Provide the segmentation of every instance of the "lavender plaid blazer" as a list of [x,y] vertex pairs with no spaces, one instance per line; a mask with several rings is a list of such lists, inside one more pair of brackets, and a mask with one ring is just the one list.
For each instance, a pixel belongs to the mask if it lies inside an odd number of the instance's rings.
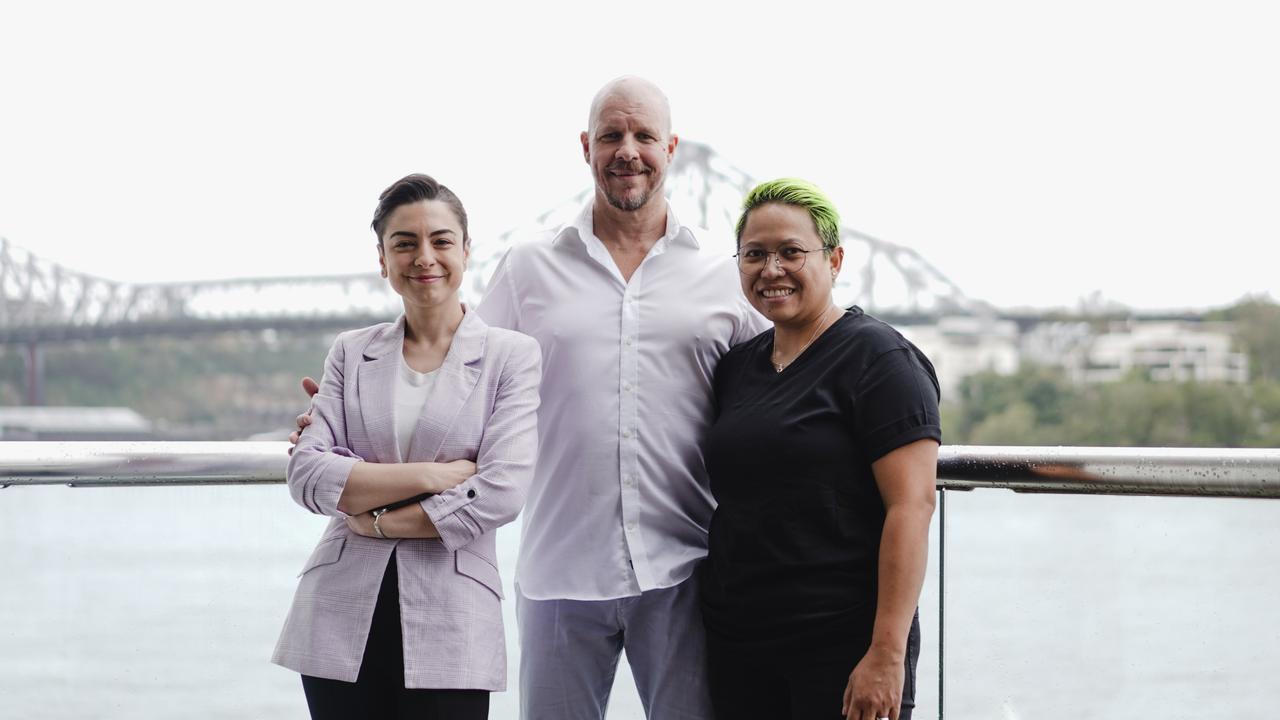
[[505,641],[500,606],[502,591],[495,550],[495,529],[515,518],[523,504],[534,467],[537,446],[536,411],[539,403],[540,351],[535,339],[511,331],[489,327],[473,312],[468,312],[458,329],[416,428],[408,462],[474,459],[478,472],[463,483],[421,503],[441,534],[439,539],[384,539],[363,537],[350,532],[336,504],[354,462],[398,462],[399,452],[393,417],[393,393],[402,351],[405,319],[340,334],[331,348],[308,426],[289,462],[286,479],[293,498],[308,510],[333,517],[302,571],[298,589],[273,656],[273,662],[307,675],[351,682],[357,678],[383,573],[394,548],[397,557],[406,687],[505,690]]

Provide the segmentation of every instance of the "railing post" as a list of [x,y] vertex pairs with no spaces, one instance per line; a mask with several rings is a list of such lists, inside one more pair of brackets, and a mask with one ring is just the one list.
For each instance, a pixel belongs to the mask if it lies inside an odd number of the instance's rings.
[[36,340],[32,340],[27,344],[26,365],[26,404],[30,406],[42,406],[44,401],[44,356],[43,351]]
[[945,694],[945,664],[944,660],[945,640],[945,553],[946,531],[946,488],[939,488],[939,515],[938,590],[938,720],[944,720]]

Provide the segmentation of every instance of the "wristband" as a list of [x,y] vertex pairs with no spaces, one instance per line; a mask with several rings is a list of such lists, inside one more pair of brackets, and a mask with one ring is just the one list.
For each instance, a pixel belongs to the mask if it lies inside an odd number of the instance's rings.
[[377,536],[382,539],[391,539],[390,537],[384,534],[379,525],[380,517],[387,512],[387,508],[380,508],[372,511],[373,519],[373,528]]

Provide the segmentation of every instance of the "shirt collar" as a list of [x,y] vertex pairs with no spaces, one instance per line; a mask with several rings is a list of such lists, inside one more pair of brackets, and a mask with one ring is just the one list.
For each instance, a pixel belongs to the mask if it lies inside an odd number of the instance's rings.
[[[553,243],[557,244],[568,238],[576,238],[586,247],[588,237],[595,238],[599,242],[594,233],[593,208],[594,197],[586,202],[574,220],[563,226],[553,239]],[[693,232],[687,227],[680,223],[669,201],[667,207],[666,233],[658,240],[657,245],[676,244],[683,244],[695,249],[699,249],[699,244]]]

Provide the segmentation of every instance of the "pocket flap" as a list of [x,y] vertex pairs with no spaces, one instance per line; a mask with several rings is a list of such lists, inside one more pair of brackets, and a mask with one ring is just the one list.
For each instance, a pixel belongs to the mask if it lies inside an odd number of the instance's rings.
[[346,537],[338,537],[323,541],[317,545],[304,567],[298,576],[300,577],[314,568],[335,563],[339,560],[346,541]]
[[465,549],[458,549],[456,553],[456,569],[460,573],[476,580],[494,592],[499,598],[503,598],[502,584],[498,569],[488,561],[479,555]]

